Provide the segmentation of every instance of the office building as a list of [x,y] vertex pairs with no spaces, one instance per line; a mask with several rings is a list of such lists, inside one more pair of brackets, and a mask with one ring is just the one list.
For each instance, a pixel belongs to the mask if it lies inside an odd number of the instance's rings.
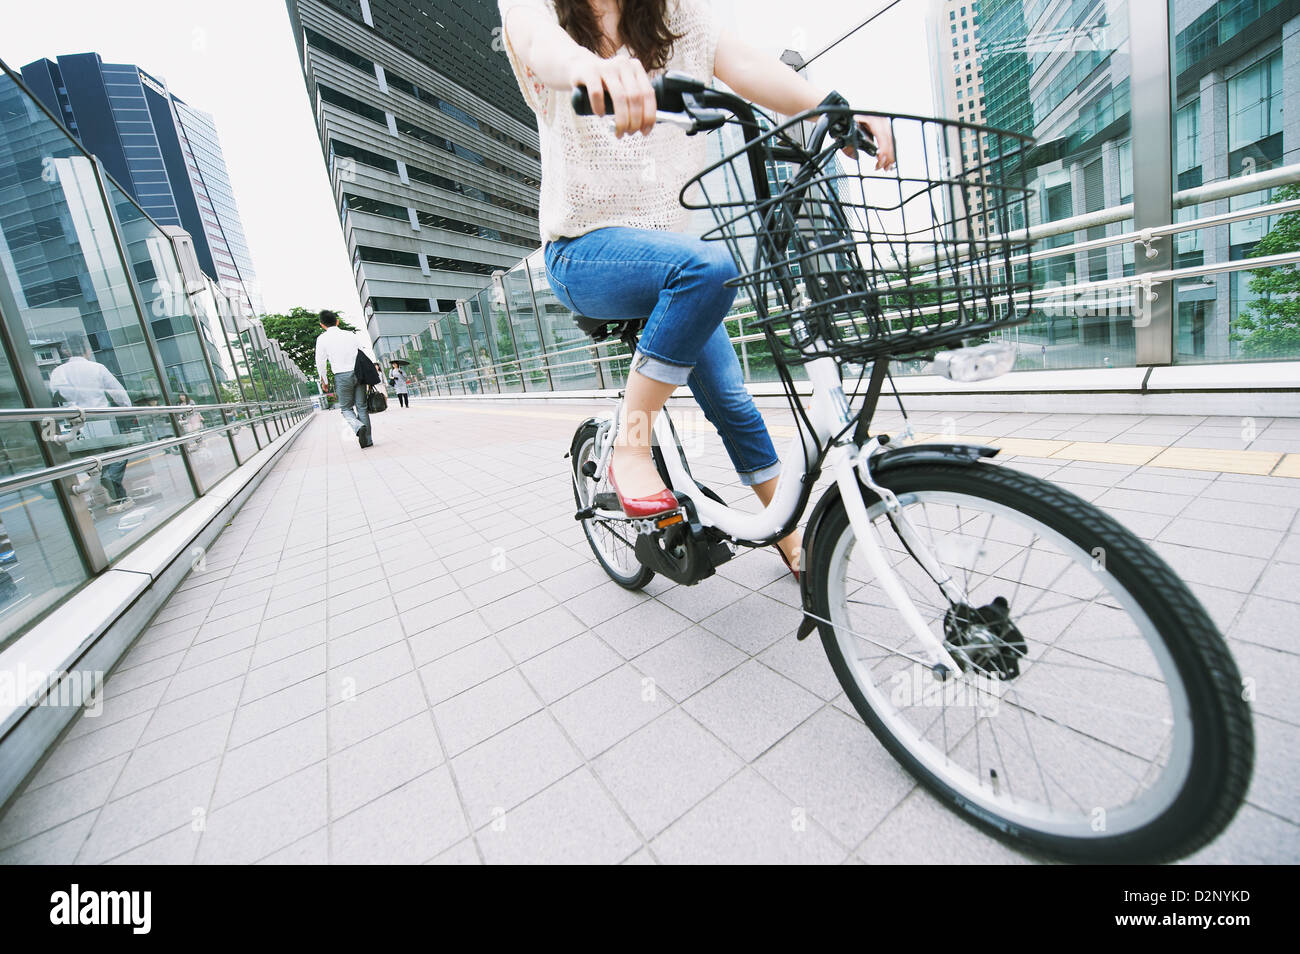
[[[495,272],[507,270],[539,246],[537,208],[540,183],[540,158],[534,117],[523,102],[503,49],[495,0],[428,3],[405,0],[287,0],[307,88],[368,327],[382,354],[402,347],[444,313],[466,326],[470,317],[457,311],[455,302],[476,292]],[[473,364],[472,348],[457,360]]]
[[[979,0],[933,0],[930,21],[934,68],[932,77],[936,115],[978,126],[986,125],[984,71],[980,53],[981,25]],[[987,182],[990,147],[997,148],[986,137],[966,128],[951,129],[944,145],[951,165],[952,177],[971,182]],[[996,221],[990,221],[985,208],[985,192],[973,188],[963,195],[943,193],[944,200],[951,200],[962,207],[948,210],[958,238],[979,238],[1000,232]]]
[[100,162],[119,184],[159,225],[181,227],[191,234],[201,268],[249,313],[261,313],[262,301],[213,118],[170,93],[164,81],[131,64],[107,64],[94,52],[35,61],[22,68],[23,80],[43,103]]

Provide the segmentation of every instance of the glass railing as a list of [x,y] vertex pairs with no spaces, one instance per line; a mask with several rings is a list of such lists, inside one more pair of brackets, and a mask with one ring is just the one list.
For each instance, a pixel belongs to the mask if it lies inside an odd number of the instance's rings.
[[[1270,202],[1173,223],[1163,229],[1133,231],[1131,204],[1032,226],[1034,268],[1051,277],[1036,281],[1031,321],[998,334],[1017,348],[1017,371],[1134,367],[1136,334],[1144,326],[1140,308],[1150,288],[1175,287],[1181,303],[1189,288],[1216,288],[1230,283],[1260,292],[1296,273],[1300,251],[1300,191],[1286,183],[1300,183],[1300,164],[1213,187],[1182,191],[1175,196],[1175,207],[1200,208],[1202,195],[1232,192],[1274,195]],[[596,390],[623,387],[630,357],[621,342],[594,343],[579,332],[572,318],[547,287],[540,251],[501,275],[459,315],[433,317],[428,328],[388,357],[406,363],[409,387],[417,395],[475,395],[515,391]],[[1226,230],[1249,222],[1265,222],[1274,236],[1295,231],[1296,242],[1269,241],[1258,244],[1270,265],[1256,268],[1257,255],[1207,264],[1199,261],[1143,276],[1136,274],[1131,261],[1162,241],[1177,247],[1190,236]],[[752,306],[740,299],[725,322],[748,383],[776,382],[775,365]],[[1251,345],[1241,321],[1229,348],[1215,360],[1300,359],[1300,341],[1271,332]],[[445,342],[484,334],[484,315],[492,320],[499,343],[493,355],[481,348],[476,361],[468,348],[449,349]],[[1178,322],[1175,358],[1179,361],[1204,360],[1186,343],[1187,326]],[[1103,259],[1116,264],[1098,273],[1078,273],[1077,262]],[[895,369],[900,374],[926,373],[926,362],[909,362]],[[1063,259],[1068,266],[1057,271],[1052,264]],[[1271,309],[1282,314],[1288,304]]]
[[311,410],[305,376],[211,279],[184,275],[174,234],[156,224],[27,90],[16,75],[0,64],[0,390],[0,648],[6,645],[285,432]]

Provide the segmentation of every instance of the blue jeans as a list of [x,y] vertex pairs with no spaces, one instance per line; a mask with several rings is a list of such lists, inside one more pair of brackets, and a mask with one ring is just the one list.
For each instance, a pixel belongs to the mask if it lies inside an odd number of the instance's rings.
[[561,304],[578,314],[602,320],[647,318],[631,369],[662,383],[687,384],[709,420],[718,431],[743,484],[751,485],[772,479],[780,473],[780,463],[766,427],[744,385],[740,364],[722,323],[735,297],[735,289],[724,284],[738,273],[727,249],[722,242],[706,242],[679,233],[609,226],[574,238],[563,238],[547,243],[545,257],[548,281]]
[[334,379],[341,415],[355,433],[363,426],[369,426],[369,417],[365,387],[355,383],[353,372],[336,373]]

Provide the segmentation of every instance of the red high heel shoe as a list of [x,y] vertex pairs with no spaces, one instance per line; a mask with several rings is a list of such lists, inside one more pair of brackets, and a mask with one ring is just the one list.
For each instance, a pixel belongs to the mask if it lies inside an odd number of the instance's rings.
[[654,516],[677,509],[680,505],[671,490],[666,489],[652,496],[637,498],[625,498],[618,488],[611,461],[608,470],[608,475],[621,507],[626,515],[631,518],[644,518]]

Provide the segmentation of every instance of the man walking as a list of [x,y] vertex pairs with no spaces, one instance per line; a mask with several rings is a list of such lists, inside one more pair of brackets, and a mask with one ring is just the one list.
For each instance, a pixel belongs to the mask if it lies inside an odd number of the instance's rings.
[[[107,367],[97,361],[85,335],[73,333],[68,336],[65,344],[60,349],[65,361],[52,370],[49,377],[49,386],[59,403],[86,408],[102,408],[112,406],[132,406],[132,402],[125,388]],[[109,495],[108,511],[115,513],[135,505],[123,483],[128,461],[120,460],[102,467],[100,482]],[[120,433],[120,419],[86,421],[82,429],[82,436],[87,438],[108,439],[110,444],[117,443],[110,438]],[[132,442],[128,438],[123,438],[122,447]]]
[[367,334],[362,330],[348,332],[339,328],[339,316],[334,311],[322,310],[319,316],[322,332],[316,340],[316,365],[323,393],[328,389],[326,373],[327,362],[333,371],[336,391],[342,416],[353,430],[362,449],[373,445],[365,387],[354,378],[358,349],[375,365],[377,373],[379,366]]

